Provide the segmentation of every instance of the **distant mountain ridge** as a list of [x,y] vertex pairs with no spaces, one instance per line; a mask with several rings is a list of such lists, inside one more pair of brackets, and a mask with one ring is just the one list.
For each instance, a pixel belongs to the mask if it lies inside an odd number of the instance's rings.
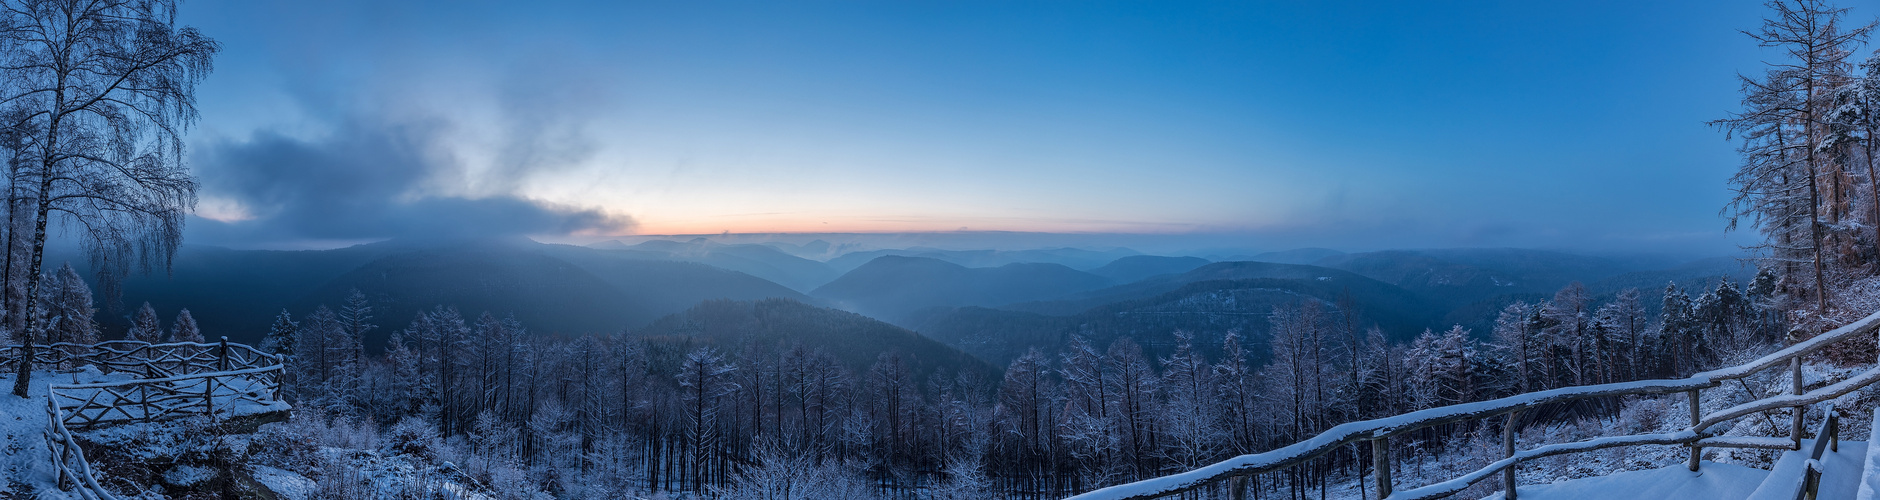
[[943,372],[950,375],[968,371],[986,380],[995,380],[1003,365],[995,366],[946,344],[906,329],[850,312],[818,307],[789,299],[764,299],[753,301],[711,300],[658,319],[629,333],[634,336],[671,343],[705,343],[733,353],[750,343],[782,353],[795,346],[829,353],[855,373],[864,375],[882,353],[900,353],[916,381],[926,381],[930,375]]
[[[761,278],[697,263],[646,259],[583,247],[542,244],[524,239],[486,240],[426,242],[390,241],[330,250],[296,251],[247,251],[186,245],[178,254],[172,276],[136,276],[126,281],[124,299],[129,307],[149,300],[167,323],[179,308],[190,308],[206,335],[256,342],[283,308],[299,319],[321,304],[336,308],[350,289],[359,288],[373,304],[377,328],[366,341],[376,347],[394,329],[404,328],[418,311],[439,305],[456,306],[467,316],[486,312],[515,316],[534,332],[618,332],[714,298],[751,300],[771,297],[810,300],[807,296]],[[108,336],[117,335],[128,325],[127,317],[100,313],[99,319]]]
[[[1313,301],[1329,312],[1348,300],[1362,326],[1379,325],[1397,339],[1458,323],[1487,336],[1495,312],[1512,301],[1541,301],[1570,281],[1582,281],[1598,301],[1626,288],[1639,288],[1649,309],[1655,309],[1665,283],[1672,281],[1698,295],[1726,277],[1743,283],[1754,271],[1733,259],[1707,259],[1665,267],[1647,267],[1664,259],[1602,257],[1523,249],[1396,250],[1347,254],[1325,249],[1300,249],[1258,255],[1266,260],[1299,260],[1319,255],[1314,265],[1261,261],[1212,262],[1196,257],[1142,255],[1126,249],[1076,249],[955,251],[924,248],[846,253],[831,261],[869,259],[847,271],[793,253],[839,252],[839,247],[816,241],[785,248],[763,243],[719,244],[703,238],[578,246],[543,244],[521,238],[469,240],[392,240],[332,250],[251,251],[189,245],[178,254],[173,276],[137,276],[125,282],[127,307],[149,300],[168,324],[178,308],[190,308],[208,336],[255,342],[282,308],[301,318],[320,304],[335,306],[355,287],[369,295],[379,327],[366,340],[373,348],[420,311],[439,305],[456,306],[465,314],[513,315],[532,331],[544,334],[637,331],[713,300],[752,304],[778,298],[812,308],[835,307],[921,333],[997,365],[1033,346],[1053,349],[1076,331],[1101,342],[1129,336],[1154,353],[1180,328],[1212,343],[1231,330],[1258,342],[1273,308]],[[98,317],[110,338],[127,325],[127,311]],[[1006,262],[1025,258],[1056,262]]]
[[920,257],[944,261],[970,268],[996,267],[1018,263],[1045,263],[1061,265],[1075,269],[1092,269],[1112,262],[1117,259],[1140,254],[1132,250],[1119,248],[1101,251],[1076,248],[1038,249],[1026,250],[946,250],[934,248],[913,247],[905,249],[891,249],[851,252],[829,260],[828,265],[839,272],[847,273],[879,257],[886,256]]
[[[932,309],[916,314],[910,322],[916,330],[996,363],[1007,362],[1034,346],[1049,352],[1067,342],[1072,334],[1081,335],[1101,346],[1128,336],[1151,353],[1166,354],[1173,345],[1175,330],[1190,331],[1203,351],[1215,354],[1226,332],[1239,332],[1244,340],[1258,346],[1266,340],[1270,327],[1269,314],[1275,306],[1295,307],[1308,300],[1319,304],[1329,319],[1341,316],[1339,305],[1349,298],[1354,305],[1354,326],[1361,329],[1377,324],[1398,340],[1404,340],[1434,321],[1438,310],[1405,290],[1359,277],[1365,281],[1273,278],[1170,280],[1154,286],[1130,288],[1139,295],[1108,294],[1114,300],[1071,315],[1043,314],[1023,307]],[[1175,285],[1171,290],[1160,285]]]
[[616,252],[623,256],[644,259],[695,262],[744,273],[771,281],[801,292],[809,291],[838,277],[839,273],[825,263],[797,256],[771,245],[751,244],[719,244],[704,238],[696,238],[688,241],[652,240],[633,245],[627,245],[616,240],[588,245],[589,248]]
[[1321,260],[1338,256],[1345,255],[1345,252],[1323,248],[1300,248],[1285,251],[1267,252],[1256,255],[1247,260],[1291,264],[1313,264]]
[[811,295],[846,309],[898,324],[914,311],[931,307],[991,306],[1054,297],[1110,285],[1111,280],[1057,264],[1041,263],[1018,263],[992,267],[971,268],[934,258],[885,255],[874,259],[832,282],[812,291]]
[[1173,257],[1142,255],[1123,257],[1097,268],[1091,269],[1087,272],[1109,279],[1114,283],[1128,283],[1159,275],[1183,273],[1211,263],[1209,260],[1196,257]]
[[1573,281],[1590,282],[1639,269],[1613,259],[1539,250],[1497,248],[1483,249],[1393,250],[1337,255],[1318,260],[1314,265],[1345,270],[1400,286],[1452,305],[1458,305],[1512,293],[1551,293]]

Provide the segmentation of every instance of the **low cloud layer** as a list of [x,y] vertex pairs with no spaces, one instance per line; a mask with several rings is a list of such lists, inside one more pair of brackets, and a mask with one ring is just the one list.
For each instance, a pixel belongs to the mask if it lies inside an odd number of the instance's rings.
[[312,140],[272,131],[258,131],[245,138],[215,140],[199,146],[194,165],[203,183],[204,202],[192,227],[192,241],[215,244],[249,245],[310,240],[361,240],[402,237],[601,234],[618,234],[633,228],[633,218],[590,207],[578,207],[525,198],[515,193],[516,177],[502,177],[503,185],[483,186],[480,192],[469,192],[461,180],[468,175],[463,161],[442,144],[451,126],[446,122],[435,120],[392,121],[380,119],[353,119]]

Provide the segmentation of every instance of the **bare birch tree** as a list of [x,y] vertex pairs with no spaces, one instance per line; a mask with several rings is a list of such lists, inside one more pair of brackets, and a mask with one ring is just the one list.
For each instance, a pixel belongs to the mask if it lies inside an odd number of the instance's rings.
[[[17,137],[9,192],[11,227],[22,230],[23,219],[31,219],[31,235],[10,230],[8,249],[28,237],[26,263],[7,258],[6,277],[37,275],[42,266],[48,225],[54,218],[74,229],[100,275],[101,290],[111,299],[118,295],[117,279],[135,267],[147,271],[161,263],[166,269],[181,239],[185,213],[194,206],[197,184],[185,165],[183,135],[196,118],[195,85],[210,72],[218,44],[193,28],[176,26],[176,0],[6,0],[0,26],[5,28],[0,75],[7,128]],[[40,280],[28,280],[23,295],[6,294],[9,327],[29,333],[41,327],[33,315],[23,313]],[[29,385],[30,363],[21,363],[14,393],[24,396]],[[29,353],[32,335],[23,335]]]

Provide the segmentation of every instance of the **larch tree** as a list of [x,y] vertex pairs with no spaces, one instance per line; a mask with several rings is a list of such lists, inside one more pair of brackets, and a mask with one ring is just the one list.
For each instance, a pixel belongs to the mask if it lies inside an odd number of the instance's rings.
[[[1741,166],[1730,182],[1736,194],[1723,213],[1730,219],[1726,227],[1733,230],[1744,217],[1764,233],[1766,241],[1759,247],[1769,251],[1766,260],[1792,281],[1810,284],[1818,318],[1830,308],[1828,286],[1830,268],[1840,265],[1828,248],[1839,236],[1847,210],[1848,166],[1841,163],[1846,155],[1836,155],[1835,114],[1837,90],[1850,81],[1852,49],[1865,40],[1875,24],[1846,29],[1842,22],[1848,10],[1831,7],[1821,0],[1775,0],[1766,4],[1774,11],[1758,30],[1744,32],[1762,46],[1781,49],[1788,58],[1770,63],[1767,71],[1759,77],[1740,76],[1743,109],[1713,123],[1734,140],[1740,139]],[[1797,272],[1800,263],[1809,265],[1808,273]]]
[[373,309],[365,294],[355,288],[350,290],[338,314],[338,319],[344,336],[342,341],[349,357],[346,362],[354,366],[361,366],[363,350],[363,340],[368,332],[378,327],[371,323]]
[[1066,413],[1062,419],[1061,435],[1065,437],[1067,450],[1083,475],[1088,478],[1100,478],[1107,467],[1113,444],[1108,408],[1110,404],[1107,363],[1102,352],[1082,335],[1073,335],[1061,356],[1058,373],[1062,383],[1061,391],[1066,399]]
[[1176,345],[1170,356],[1161,360],[1164,369],[1161,385],[1166,398],[1167,410],[1161,424],[1166,439],[1160,452],[1163,458],[1186,469],[1198,467],[1215,458],[1215,454],[1221,447],[1222,436],[1219,425],[1219,400],[1216,396],[1213,367],[1193,346],[1193,333],[1179,330],[1174,333]]
[[1570,357],[1565,360],[1566,375],[1572,380],[1555,380],[1556,384],[1586,385],[1586,375],[1595,370],[1590,365],[1599,361],[1592,355],[1592,343],[1586,328],[1588,312],[1587,307],[1590,299],[1583,285],[1574,281],[1555,293],[1553,300],[1541,310],[1554,326],[1547,333],[1552,342],[1570,353]]
[[1047,376],[1047,364],[1043,354],[1034,348],[1014,360],[1007,368],[999,394],[997,413],[1006,436],[1002,446],[1016,462],[1009,465],[1011,471],[1033,473],[1047,470],[1046,444],[1048,440],[1045,414],[1051,398]]
[[1134,479],[1149,477],[1151,471],[1149,462],[1156,405],[1154,396],[1158,390],[1158,379],[1139,345],[1125,337],[1117,339],[1106,352],[1111,366],[1111,381],[1115,407],[1112,416],[1119,428],[1120,448]]
[[[1228,429],[1230,452],[1237,454],[1252,453],[1258,445],[1256,426],[1262,407],[1259,400],[1260,386],[1253,367],[1248,364],[1238,331],[1229,331],[1223,340],[1221,358],[1215,367],[1216,394],[1222,409],[1222,418]],[[1361,402],[1358,407],[1365,408]]]
[[1504,307],[1497,317],[1492,334],[1493,338],[1493,345],[1505,364],[1513,367],[1514,383],[1508,388],[1520,393],[1529,392],[1534,377],[1532,367],[1545,361],[1537,358],[1541,350],[1536,344],[1539,339],[1530,328],[1530,317],[1534,311],[1533,305],[1518,301]]
[[711,348],[700,348],[687,355],[677,376],[683,393],[687,440],[690,445],[689,461],[692,471],[690,480],[694,491],[703,491],[721,446],[719,428],[720,399],[733,392],[736,387],[727,376],[736,368]]
[[[197,184],[187,169],[182,137],[196,118],[195,85],[210,72],[218,44],[193,28],[176,26],[176,0],[14,0],[5,2],[0,24],[9,28],[0,42],[0,78],[4,78],[0,126],[13,138],[3,141],[16,161],[9,162],[7,249],[24,248],[24,252],[9,252],[4,266],[5,282],[36,275],[42,267],[49,223],[60,222],[71,228],[86,247],[106,297],[118,297],[118,279],[135,267],[145,271],[159,266],[167,269],[181,240],[185,214],[195,205]],[[38,295],[39,279],[26,279],[26,290],[4,293],[9,329],[30,332],[42,328],[27,299]],[[24,397],[30,382],[30,364],[22,362],[13,392]],[[30,359],[31,342],[25,343],[26,359]]]

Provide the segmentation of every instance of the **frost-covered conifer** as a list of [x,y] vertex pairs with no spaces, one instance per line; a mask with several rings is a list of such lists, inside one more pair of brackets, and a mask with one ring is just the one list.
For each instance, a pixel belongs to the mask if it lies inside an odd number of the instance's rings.
[[360,365],[363,352],[362,340],[369,331],[376,329],[377,325],[371,323],[373,310],[364,293],[355,288],[350,290],[337,316],[342,336],[338,341],[347,351],[347,358],[345,362],[354,365]]
[[1595,314],[1595,322],[1602,331],[1607,332],[1613,345],[1611,352],[1617,376],[1626,380],[1649,378],[1645,356],[1649,352],[1645,335],[1647,324],[1646,314],[1640,301],[1640,294],[1636,288],[1628,288],[1616,295],[1613,301],[1601,306]]
[[91,344],[97,342],[97,324],[94,318],[96,309],[90,287],[68,262],[53,274],[47,277],[47,282],[41,288],[43,297],[41,306],[48,316],[48,320],[56,319],[56,323],[47,323],[47,343],[68,342],[78,344]]
[[173,325],[170,341],[175,342],[184,342],[201,343],[206,342],[197,323],[187,308],[183,308],[179,313]]
[[290,354],[294,352],[297,338],[298,323],[293,320],[291,314],[284,308],[276,317],[262,341],[259,347],[265,352],[276,354]]
[[162,341],[163,330],[156,312],[149,302],[144,302],[134,315],[131,328],[127,331],[126,339],[130,340],[157,343]]
[[1663,301],[1659,338],[1672,374],[1682,375],[1696,371],[1711,359],[1713,350],[1708,340],[1703,336],[1692,298],[1673,283],[1667,285]]

